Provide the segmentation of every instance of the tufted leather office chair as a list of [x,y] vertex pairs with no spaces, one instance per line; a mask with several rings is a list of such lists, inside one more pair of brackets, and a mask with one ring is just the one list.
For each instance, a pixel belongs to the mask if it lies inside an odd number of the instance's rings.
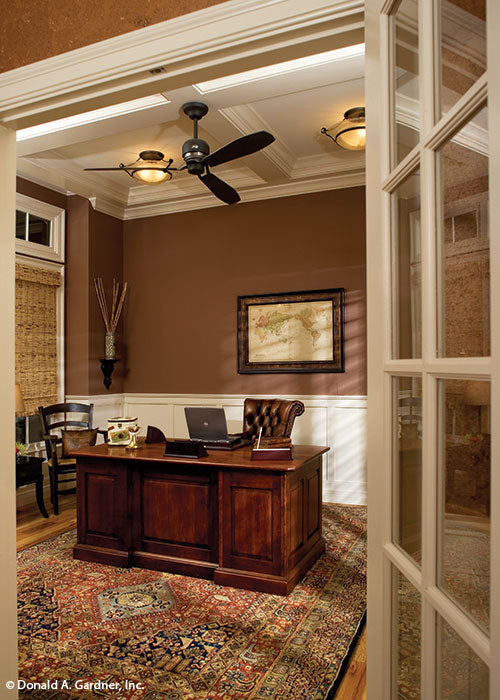
[[246,398],[244,402],[243,435],[248,438],[253,438],[257,436],[262,425],[262,436],[285,437],[290,437],[295,419],[295,418],[303,414],[305,409],[304,404],[300,401],[294,400]]

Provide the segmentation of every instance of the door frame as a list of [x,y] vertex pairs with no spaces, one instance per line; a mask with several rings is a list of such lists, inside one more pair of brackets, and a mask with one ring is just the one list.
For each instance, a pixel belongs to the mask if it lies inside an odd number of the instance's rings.
[[[0,224],[4,232],[13,231],[15,218],[15,130],[182,86],[190,83],[364,42],[364,0],[309,0],[306,7],[303,0],[228,0],[217,5],[0,74],[0,144],[4,155],[0,175]],[[6,387],[12,382],[12,392],[0,394],[0,410],[5,419],[0,427],[4,464],[12,464],[12,469],[0,470],[0,501],[3,523],[0,547],[3,575],[0,615],[4,621],[4,631],[0,644],[3,675],[2,684],[17,677],[15,481],[14,452],[11,448],[14,411],[14,236],[4,235],[0,244],[0,302],[3,312],[4,341],[2,345],[0,370]],[[15,691],[8,691],[11,698],[18,697]]]
[[[369,609],[367,678],[370,700],[391,699],[391,655],[392,565],[421,590],[423,602],[422,627],[422,665],[429,673],[422,677],[422,699],[434,700],[436,693],[433,670],[437,657],[435,623],[436,612],[453,625],[462,637],[490,667],[490,699],[500,699],[500,665],[494,661],[500,657],[500,550],[491,545],[491,599],[489,639],[466,620],[459,620],[454,606],[436,586],[437,482],[437,408],[436,381],[440,376],[461,378],[466,374],[479,379],[491,376],[491,426],[496,426],[500,413],[500,315],[494,305],[500,298],[500,238],[494,234],[500,221],[500,128],[494,115],[500,113],[500,81],[488,78],[487,72],[447,114],[447,134],[451,135],[467,114],[473,114],[488,92],[489,130],[489,199],[491,286],[491,358],[435,358],[434,353],[437,329],[437,279],[433,240],[435,223],[435,178],[433,149],[442,142],[446,133],[433,123],[432,110],[426,109],[422,115],[422,155],[428,179],[422,182],[422,233],[427,253],[422,285],[422,304],[423,322],[428,331],[420,360],[391,360],[390,228],[390,204],[386,189],[409,174],[419,159],[419,153],[411,154],[391,171],[389,164],[390,82],[387,72],[389,45],[389,24],[386,17],[396,0],[367,0],[365,13],[366,59],[366,110],[370,133],[377,133],[378,139],[367,139],[366,162],[367,209],[367,322],[368,344],[368,414],[367,419],[369,540],[368,551],[368,605]],[[415,566],[405,566],[405,558],[392,542],[391,513],[392,509],[391,402],[389,375],[408,375],[420,374],[428,380],[424,388],[424,427],[422,503],[422,539],[424,547],[424,577],[420,583],[414,575]],[[492,431],[491,463],[491,543],[498,543],[500,535],[500,436]],[[500,66],[500,46],[494,30],[500,27],[500,2],[487,0],[487,58],[489,66]],[[420,36],[433,37],[436,29],[433,2],[420,2]],[[434,69],[434,55],[428,45],[420,57],[420,75],[429,76]],[[434,96],[432,83],[421,81],[421,99],[431,104]]]

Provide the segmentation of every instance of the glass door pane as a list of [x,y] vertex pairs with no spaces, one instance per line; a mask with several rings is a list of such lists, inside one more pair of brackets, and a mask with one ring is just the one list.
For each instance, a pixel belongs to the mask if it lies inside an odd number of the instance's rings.
[[394,453],[393,457],[394,471],[393,514],[393,540],[418,564],[421,560],[421,540],[422,524],[421,520],[422,448],[422,383],[420,378],[412,377],[393,377],[393,435]]
[[462,639],[442,618],[438,615],[437,632],[437,645],[439,658],[437,683],[437,700],[489,700],[489,669],[484,663],[469,647]]
[[422,287],[421,266],[420,205],[420,171],[417,169],[396,188],[392,196],[393,200],[393,314],[392,334],[393,357],[397,359],[416,358],[421,357],[421,291]]
[[438,569],[438,585],[486,632],[489,626],[490,568],[490,455],[491,449],[490,426],[490,382],[484,381],[447,379],[439,381],[440,411],[439,431],[441,436],[440,463],[441,498],[439,518]]
[[441,69],[440,73],[441,91],[441,114],[446,113],[486,70],[486,0],[440,0],[440,59]]
[[441,206],[441,270],[440,275],[441,319],[439,337],[440,341],[439,354],[446,357],[467,357],[488,356],[490,352],[490,283],[489,262],[490,254],[488,212],[488,147],[487,108],[485,107],[439,150],[437,163],[440,176]]
[[406,699],[417,700],[421,697],[421,597],[417,589],[393,566],[393,644],[393,680],[392,699],[397,700]]
[[393,123],[395,127],[395,132],[393,136],[393,149],[392,160],[394,165],[400,162],[418,143],[420,134],[419,72],[418,64],[419,40],[418,13],[418,0],[402,0],[393,16],[393,54],[394,58],[393,89],[392,103],[393,107]]

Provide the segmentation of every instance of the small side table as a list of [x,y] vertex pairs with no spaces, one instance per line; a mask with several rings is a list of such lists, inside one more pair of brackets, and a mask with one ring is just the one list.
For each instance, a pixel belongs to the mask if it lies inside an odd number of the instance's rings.
[[16,488],[32,483],[36,484],[36,497],[38,506],[44,518],[49,517],[44,504],[43,495],[43,476],[42,465],[45,460],[41,457],[27,456],[23,456],[16,459]]

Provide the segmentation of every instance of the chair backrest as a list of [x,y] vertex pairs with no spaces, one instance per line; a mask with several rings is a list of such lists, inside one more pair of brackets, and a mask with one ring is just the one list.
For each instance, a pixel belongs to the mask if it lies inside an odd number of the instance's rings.
[[262,435],[266,437],[290,437],[295,419],[304,413],[305,408],[303,402],[296,400],[246,398],[244,402],[243,432],[245,437],[252,438],[258,435],[262,426]]
[[[58,437],[57,443],[61,441],[59,434],[54,432],[69,428],[76,428],[91,429],[93,417],[93,404],[71,403],[61,403],[39,408],[39,413],[42,425],[43,435],[50,435],[56,434]],[[50,440],[45,440],[47,451],[47,456],[50,456],[52,447]],[[68,417],[68,414],[81,414],[78,420],[74,417]]]

